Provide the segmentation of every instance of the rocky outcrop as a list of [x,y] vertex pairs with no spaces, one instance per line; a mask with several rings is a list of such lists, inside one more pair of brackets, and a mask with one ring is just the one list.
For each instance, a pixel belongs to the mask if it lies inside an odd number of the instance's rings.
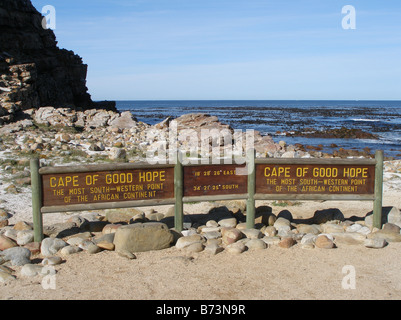
[[[88,66],[82,63],[82,58],[70,51],[58,48],[54,31],[42,27],[42,15],[35,9],[30,0],[1,0],[0,5],[0,121],[7,122],[14,119],[16,114],[21,110],[45,106],[82,108],[87,109],[96,107],[87,91],[86,80]],[[99,106],[116,110],[112,103]]]

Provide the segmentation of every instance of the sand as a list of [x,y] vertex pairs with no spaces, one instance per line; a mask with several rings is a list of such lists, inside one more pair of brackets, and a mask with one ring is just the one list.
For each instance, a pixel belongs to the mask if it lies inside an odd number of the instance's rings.
[[[116,253],[104,251],[94,255],[83,252],[69,256],[64,263],[55,267],[57,273],[53,279],[55,287],[46,289],[42,282],[45,278],[41,276],[30,278],[20,276],[20,267],[16,268],[17,280],[0,285],[0,299],[90,300],[113,300],[117,299],[142,300],[234,300],[311,299],[325,300],[330,299],[352,300],[377,299],[401,299],[401,243],[391,243],[383,249],[369,249],[361,245],[344,245],[334,249],[303,249],[298,244],[288,249],[273,247],[260,251],[247,251],[239,255],[235,255],[225,252],[212,256],[205,252],[188,254],[173,247],[160,251],[137,253],[137,259],[129,260],[120,256]],[[289,210],[295,219],[306,219],[312,217],[316,210],[331,208],[339,208],[346,218],[354,216],[363,218],[373,207],[372,202],[305,201],[297,205],[285,207],[272,206],[273,213],[277,214],[283,210]],[[395,206],[401,209],[401,183],[393,177],[386,177],[383,206]],[[17,197],[1,194],[8,207],[14,200],[21,206],[15,208],[12,220],[30,220],[29,202],[30,197],[28,192]],[[210,207],[210,203],[185,205],[185,212],[197,213]],[[66,215],[57,214],[44,216],[44,224],[66,220]],[[349,280],[351,270],[355,271],[355,283]],[[258,202],[257,205],[272,205],[272,202]],[[155,208],[162,213],[169,206]],[[25,209],[23,203],[28,205]]]

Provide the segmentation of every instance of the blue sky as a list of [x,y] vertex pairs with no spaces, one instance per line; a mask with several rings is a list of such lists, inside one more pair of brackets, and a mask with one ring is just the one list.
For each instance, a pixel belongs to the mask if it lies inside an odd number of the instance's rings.
[[[333,99],[338,100],[401,100],[401,0],[304,0],[232,0],[82,0],[31,0],[39,12],[46,5],[53,5],[56,10],[56,36],[60,47],[72,50],[83,58],[84,62],[89,65],[87,85],[94,100],[224,100],[228,99],[283,100]],[[356,11],[356,30],[345,30],[341,27],[344,16],[341,11],[344,5],[353,5]]]

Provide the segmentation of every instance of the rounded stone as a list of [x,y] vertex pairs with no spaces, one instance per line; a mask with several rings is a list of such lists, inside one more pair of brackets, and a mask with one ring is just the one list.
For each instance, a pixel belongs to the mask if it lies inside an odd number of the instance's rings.
[[249,250],[257,250],[266,249],[267,247],[267,245],[263,240],[259,239],[251,239],[245,243],[245,245],[248,249]]
[[316,238],[315,242],[315,246],[319,248],[325,249],[329,249],[334,248],[334,243],[332,239],[328,239],[330,238],[326,235],[320,235]]

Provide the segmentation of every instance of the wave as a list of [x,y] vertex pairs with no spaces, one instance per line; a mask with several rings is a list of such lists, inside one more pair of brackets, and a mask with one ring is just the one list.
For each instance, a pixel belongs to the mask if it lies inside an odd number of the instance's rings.
[[351,119],[351,121],[360,122],[380,122],[383,120],[371,119],[367,119],[362,118],[358,119]]

